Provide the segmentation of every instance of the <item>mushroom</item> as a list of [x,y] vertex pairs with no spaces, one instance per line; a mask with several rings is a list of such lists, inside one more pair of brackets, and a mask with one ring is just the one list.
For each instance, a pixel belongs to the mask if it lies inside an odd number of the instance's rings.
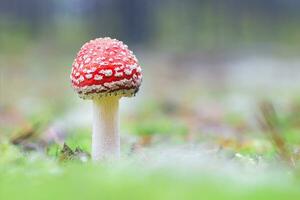
[[77,55],[72,66],[71,78],[72,86],[81,98],[85,99],[89,99],[93,101],[93,123],[92,146],[92,160],[98,160],[119,158],[120,154],[119,118],[118,114],[119,106],[119,101],[121,97],[130,97],[135,96],[141,84],[142,78],[141,67],[132,51],[129,50],[127,45],[120,41],[106,37],[92,40],[83,45]]

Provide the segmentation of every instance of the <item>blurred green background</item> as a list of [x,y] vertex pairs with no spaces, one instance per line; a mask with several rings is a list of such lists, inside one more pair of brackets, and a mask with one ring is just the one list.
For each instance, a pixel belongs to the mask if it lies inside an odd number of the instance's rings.
[[[300,133],[300,1],[294,0],[229,0],[225,1],[217,0],[55,0],[0,0],[0,199],[129,199],[300,199],[299,185]],[[82,45],[91,39],[107,36],[121,40],[136,54],[143,69],[143,85],[135,98],[123,98],[121,102],[121,127],[122,159],[115,163],[92,164],[89,157],[91,134],[91,102],[80,100],[72,89],[69,78],[74,57]]]

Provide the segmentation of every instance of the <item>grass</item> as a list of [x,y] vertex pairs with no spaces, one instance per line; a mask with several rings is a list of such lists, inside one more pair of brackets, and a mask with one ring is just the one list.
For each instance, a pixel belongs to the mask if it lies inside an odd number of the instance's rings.
[[[107,162],[98,164],[86,163],[81,163],[77,161],[71,161],[59,163],[54,159],[46,158],[42,155],[34,153],[32,154],[24,154],[15,147],[7,143],[1,145],[0,186],[0,199],[68,199],[72,200],[81,199],[246,199],[264,200],[266,199],[281,200],[286,199],[288,200],[300,198],[299,181],[289,174],[287,169],[276,173],[256,174],[260,177],[253,177],[251,173],[246,173],[242,168],[234,173],[239,174],[243,178],[232,177],[230,173],[220,172],[212,173],[200,167],[188,169],[187,166],[181,169],[170,168],[164,165],[152,167],[138,160],[132,158],[115,162]],[[246,179],[248,181],[240,181]]]

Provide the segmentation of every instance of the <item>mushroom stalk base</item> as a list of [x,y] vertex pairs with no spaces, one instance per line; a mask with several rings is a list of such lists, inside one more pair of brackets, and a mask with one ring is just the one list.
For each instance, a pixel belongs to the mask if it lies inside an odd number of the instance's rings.
[[119,126],[119,116],[118,112],[119,106],[119,97],[113,96],[115,97],[104,97],[100,99],[93,99],[93,124],[92,147],[92,159],[95,161],[99,160],[112,159],[118,159],[120,155],[120,147]]

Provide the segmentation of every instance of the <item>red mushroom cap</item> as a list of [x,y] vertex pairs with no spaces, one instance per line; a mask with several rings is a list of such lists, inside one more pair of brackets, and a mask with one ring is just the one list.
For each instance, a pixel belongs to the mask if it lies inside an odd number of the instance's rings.
[[72,66],[71,79],[73,87],[79,95],[81,97],[85,99],[91,99],[114,95],[119,96],[125,96],[129,97],[134,95],[138,90],[142,80],[141,67],[138,63],[138,61],[133,52],[129,50],[127,46],[120,41],[108,37],[104,38],[100,38],[90,41],[83,45],[74,61]]

